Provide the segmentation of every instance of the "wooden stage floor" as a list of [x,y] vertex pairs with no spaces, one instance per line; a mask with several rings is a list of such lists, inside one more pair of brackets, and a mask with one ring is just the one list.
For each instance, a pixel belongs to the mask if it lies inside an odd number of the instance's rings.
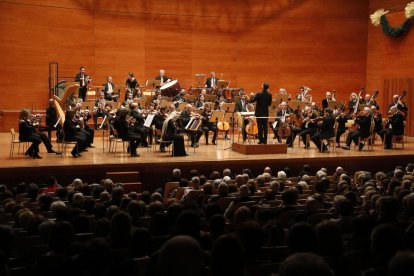
[[[218,140],[218,145],[205,145],[204,136],[200,140],[200,146],[194,152],[193,148],[187,147],[188,157],[172,157],[165,153],[160,153],[157,146],[157,152],[151,151],[146,148],[139,148],[140,157],[129,157],[126,153],[118,152],[115,156],[107,151],[108,146],[105,144],[106,149],[103,151],[102,137],[95,137],[95,148],[83,153],[81,158],[73,158],[70,154],[71,144],[66,155],[62,158],[58,155],[46,153],[42,144],[40,155],[44,158],[35,160],[24,156],[21,151],[19,155],[16,148],[14,158],[9,158],[10,138],[10,133],[0,133],[0,142],[2,146],[0,150],[0,182],[13,185],[21,181],[44,182],[47,176],[55,175],[62,184],[67,185],[74,177],[80,177],[89,182],[96,182],[103,178],[108,171],[138,171],[145,188],[152,190],[158,187],[170,178],[171,171],[175,168],[181,168],[187,177],[190,170],[194,168],[207,175],[214,170],[221,170],[227,167],[231,168],[234,173],[239,173],[242,168],[251,168],[254,173],[260,173],[265,166],[269,166],[275,171],[288,166],[292,169],[293,173],[297,173],[304,164],[310,164],[315,171],[323,166],[331,170],[340,165],[350,172],[363,169],[375,171],[380,170],[390,170],[397,165],[404,165],[409,162],[414,162],[414,138],[408,137],[404,151],[399,143],[396,149],[386,150],[382,149],[381,141],[377,140],[373,151],[360,151],[352,149],[348,151],[338,148],[333,152],[331,148],[329,153],[319,153],[313,143],[310,149],[304,149],[302,144],[298,148],[298,140],[296,139],[294,148],[288,148],[287,154],[245,155],[231,150],[231,141]],[[53,142],[54,148],[58,149],[57,143]],[[277,140],[270,140],[271,144]],[[122,147],[119,143],[118,150]]]

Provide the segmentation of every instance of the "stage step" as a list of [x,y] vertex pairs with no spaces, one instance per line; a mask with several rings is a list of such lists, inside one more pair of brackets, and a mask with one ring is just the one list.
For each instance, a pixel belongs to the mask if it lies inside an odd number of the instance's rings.
[[248,155],[251,154],[287,154],[287,145],[285,144],[261,144],[237,143],[233,143],[232,148],[232,150],[240,153]]

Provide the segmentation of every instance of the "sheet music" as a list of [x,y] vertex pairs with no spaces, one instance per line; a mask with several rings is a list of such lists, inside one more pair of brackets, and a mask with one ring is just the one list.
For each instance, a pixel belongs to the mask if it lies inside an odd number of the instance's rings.
[[154,117],[155,117],[155,114],[148,114],[145,121],[144,126],[150,128],[151,125]]

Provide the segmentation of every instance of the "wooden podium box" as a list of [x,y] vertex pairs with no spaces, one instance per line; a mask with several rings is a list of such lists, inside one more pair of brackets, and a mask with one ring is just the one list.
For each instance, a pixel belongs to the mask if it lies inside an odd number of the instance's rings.
[[233,143],[232,148],[232,150],[240,153],[248,155],[253,154],[287,154],[287,144],[267,144],[263,145],[263,144]]

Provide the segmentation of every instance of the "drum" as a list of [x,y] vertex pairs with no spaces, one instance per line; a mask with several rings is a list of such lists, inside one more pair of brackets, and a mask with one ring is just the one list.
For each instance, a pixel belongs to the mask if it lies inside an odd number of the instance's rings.
[[169,97],[173,97],[180,93],[181,91],[181,87],[177,80],[173,80],[173,81],[167,83],[160,87],[160,90],[163,96]]

